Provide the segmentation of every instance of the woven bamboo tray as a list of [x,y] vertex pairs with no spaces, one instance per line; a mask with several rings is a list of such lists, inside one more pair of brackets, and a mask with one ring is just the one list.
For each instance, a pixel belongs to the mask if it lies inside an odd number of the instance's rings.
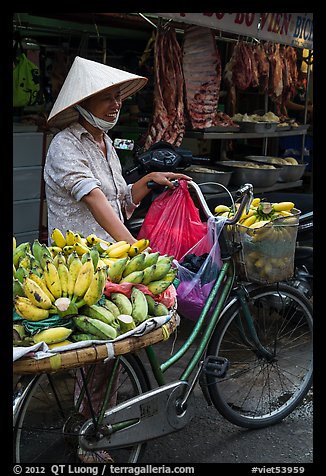
[[[100,362],[104,360],[108,357],[108,350],[106,344],[95,344],[88,347],[59,352],[50,357],[37,360],[30,357],[25,357],[15,361],[13,364],[13,373],[19,375],[55,372],[67,369],[76,368],[89,364]],[[166,339],[173,333],[177,326],[178,316],[174,311],[171,318],[167,323],[143,336],[137,337],[131,337],[112,343],[115,356],[133,352]]]

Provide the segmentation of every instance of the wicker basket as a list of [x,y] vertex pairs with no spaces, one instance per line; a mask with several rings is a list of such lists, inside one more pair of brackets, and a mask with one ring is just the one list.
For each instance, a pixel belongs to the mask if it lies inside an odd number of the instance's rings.
[[294,268],[294,258],[300,211],[293,208],[291,217],[284,217],[278,218],[258,229],[252,229],[239,224],[227,227],[227,235],[228,239],[236,243],[240,243],[241,247],[239,251],[234,257],[238,277],[243,280],[250,282],[255,282],[264,284],[278,282],[289,278],[293,276]]
[[[13,373],[19,375],[55,372],[67,369],[81,367],[85,365],[100,362],[104,360],[108,357],[108,346],[104,344],[94,344],[87,347],[59,352],[47,358],[37,360],[30,357],[25,357],[15,361],[13,364]],[[162,326],[140,337],[131,337],[112,343],[115,356],[133,352],[166,339],[173,333],[177,326],[179,318],[175,310],[173,311],[170,320]]]

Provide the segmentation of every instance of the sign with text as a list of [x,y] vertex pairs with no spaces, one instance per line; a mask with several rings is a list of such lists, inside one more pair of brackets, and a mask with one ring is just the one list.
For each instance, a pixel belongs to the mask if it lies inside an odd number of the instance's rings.
[[183,22],[202,26],[240,35],[253,37],[262,40],[291,45],[295,47],[313,49],[313,13],[157,13],[158,16]]

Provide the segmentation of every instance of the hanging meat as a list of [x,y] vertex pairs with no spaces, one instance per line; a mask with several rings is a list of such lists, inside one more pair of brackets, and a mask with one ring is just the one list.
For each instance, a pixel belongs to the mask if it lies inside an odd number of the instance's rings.
[[270,68],[269,62],[263,44],[257,44],[254,49],[254,58],[257,66],[258,74],[259,92],[264,93],[268,91],[269,78]]
[[175,29],[169,25],[158,27],[155,41],[154,54],[155,75],[154,82],[154,109],[151,123],[148,129],[143,149],[146,150],[153,144],[162,140],[176,146],[180,145],[182,141],[185,129],[184,120],[184,82],[182,68],[182,55],[181,48],[177,40]]
[[287,117],[288,113],[286,105],[288,101],[292,98],[295,93],[298,79],[297,59],[297,55],[295,49],[290,46],[282,46],[281,49],[282,64],[283,74],[283,89],[282,93],[280,110],[281,114]]
[[214,32],[208,28],[190,25],[186,27],[184,34],[183,53],[183,70],[185,83],[186,101],[186,109],[189,121],[193,129],[199,129],[208,128],[217,125],[220,119],[217,113],[221,80],[221,61],[219,52],[217,48]]

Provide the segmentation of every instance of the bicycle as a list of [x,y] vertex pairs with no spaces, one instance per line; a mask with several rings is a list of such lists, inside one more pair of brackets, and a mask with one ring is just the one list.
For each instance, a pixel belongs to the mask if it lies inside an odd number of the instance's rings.
[[[145,351],[157,385],[151,390],[148,374],[137,353],[116,355],[113,361],[113,369],[100,408],[94,408],[90,399],[91,418],[85,418],[79,410],[82,397],[89,394],[88,383],[95,365],[19,378],[14,394],[14,455],[16,462],[34,462],[72,463],[77,461],[77,447],[96,452],[105,448],[117,463],[138,463],[147,441],[180,430],[190,421],[193,411],[192,396],[195,385],[199,383],[205,397],[227,420],[240,427],[257,429],[278,423],[290,414],[304,399],[312,385],[313,367],[313,321],[312,306],[306,297],[286,283],[260,284],[242,281],[237,278],[234,256],[239,252],[239,244],[228,240],[225,233],[221,233],[219,240],[223,264],[200,316],[183,345],[164,362],[159,362],[153,346],[146,346]],[[177,380],[166,383],[164,373],[185,354],[196,339],[200,339],[197,347]],[[241,201],[235,216],[225,220],[224,226],[235,224],[252,198],[252,184],[246,184],[235,193]],[[190,181],[208,218],[212,215],[198,185]],[[118,377],[118,387],[114,389],[116,400],[115,406],[110,405],[114,379]],[[76,384],[81,389],[77,400],[74,391]],[[208,320],[206,316],[214,302],[214,308]]]

